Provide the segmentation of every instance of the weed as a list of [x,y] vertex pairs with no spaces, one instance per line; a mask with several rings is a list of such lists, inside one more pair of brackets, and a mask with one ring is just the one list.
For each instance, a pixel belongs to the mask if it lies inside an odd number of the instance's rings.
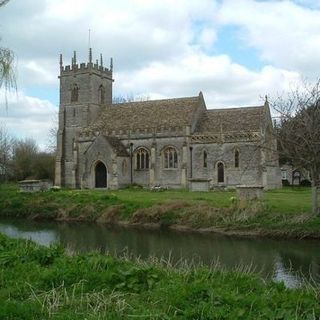
[[[94,253],[70,256],[55,247],[44,248],[29,241],[13,239],[0,235],[0,253],[3,257],[0,274],[0,319],[128,319],[132,318],[153,319],[246,319],[250,320],[261,319],[318,319],[320,315],[320,307],[319,302],[320,288],[310,283],[306,286],[292,290],[285,287],[282,283],[264,282],[251,269],[240,266],[231,271],[226,271],[216,262],[208,269],[195,261],[187,263],[182,258],[176,265],[169,259],[150,257],[146,262],[139,259],[134,260],[127,254],[116,257]],[[49,263],[43,257],[55,257]]]

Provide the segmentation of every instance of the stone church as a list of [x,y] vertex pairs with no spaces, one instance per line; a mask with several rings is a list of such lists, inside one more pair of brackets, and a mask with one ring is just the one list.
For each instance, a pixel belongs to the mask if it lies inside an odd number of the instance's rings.
[[59,126],[57,138],[57,150],[55,184],[75,188],[101,188],[116,189],[136,184],[148,187],[160,186],[172,188],[189,188],[193,190],[220,187],[230,187],[240,185],[258,185],[267,188],[279,187],[281,180],[279,172],[278,159],[275,149],[276,143],[272,133],[273,127],[267,98],[264,105],[250,107],[215,109],[208,109],[201,91],[197,96],[170,99],[117,103],[112,103],[113,68],[111,59],[110,68],[104,67],[101,54],[100,60],[92,61],[92,50],[89,49],[89,63],[77,63],[75,52],[71,65],[64,66],[60,54],[60,93]]

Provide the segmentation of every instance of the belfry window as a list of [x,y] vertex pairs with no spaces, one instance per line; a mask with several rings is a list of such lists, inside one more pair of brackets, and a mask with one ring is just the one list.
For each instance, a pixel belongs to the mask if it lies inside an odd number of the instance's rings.
[[172,147],[168,147],[164,150],[163,154],[164,158],[164,168],[168,169],[177,168],[178,166],[178,157],[176,149]]
[[100,104],[104,104],[105,102],[105,87],[104,89],[103,85],[100,85],[98,93],[99,95],[99,102]]
[[239,155],[239,150],[236,149],[235,152],[234,157],[235,155],[235,168],[239,168],[239,159],[240,153]]
[[136,169],[139,170],[144,170],[149,169],[149,154],[147,150],[143,148],[139,148],[136,153]]
[[74,84],[71,91],[71,102],[78,102],[79,93],[79,89],[77,85],[78,84]]

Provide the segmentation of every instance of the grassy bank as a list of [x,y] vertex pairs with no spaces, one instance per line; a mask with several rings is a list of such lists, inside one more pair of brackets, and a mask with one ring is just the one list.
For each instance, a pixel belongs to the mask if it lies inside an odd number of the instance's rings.
[[259,236],[302,238],[320,238],[320,217],[311,215],[311,189],[294,189],[290,188],[266,192],[263,201],[249,203],[246,207],[239,205],[234,191],[198,192],[190,192],[183,190],[157,192],[141,189],[126,189],[114,191],[70,190],[64,190],[39,193],[20,193],[14,185],[0,185],[0,216],[21,217],[34,219],[79,220],[104,223],[114,223],[149,226],[159,226],[187,230],[213,231],[231,234]]
[[173,267],[168,263],[150,259],[149,262],[133,261],[125,257],[114,257],[94,253],[83,255],[67,256],[61,247],[41,247],[29,241],[12,239],[0,234],[0,319],[135,319],[255,319],[320,319],[320,290],[316,287],[307,287],[296,289],[287,289],[282,283],[264,282],[257,275],[236,271],[224,271],[215,266],[210,269],[202,267],[195,267],[184,265]]

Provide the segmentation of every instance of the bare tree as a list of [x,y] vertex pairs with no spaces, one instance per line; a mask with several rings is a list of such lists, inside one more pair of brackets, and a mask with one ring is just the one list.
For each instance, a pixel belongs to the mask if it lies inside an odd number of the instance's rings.
[[3,125],[1,126],[0,127],[0,182],[1,180],[5,182],[6,182],[10,173],[10,162],[12,158],[12,148],[13,140],[11,136],[9,134],[5,126]]
[[35,155],[34,160],[32,165],[33,169],[33,174],[34,178],[39,179],[49,179],[53,181],[54,180],[55,162],[55,155],[54,153],[46,152],[39,152]]
[[150,100],[149,96],[134,96],[133,94],[129,94],[125,97],[126,96],[119,96],[113,97],[112,103],[115,104],[122,103],[137,102],[148,101]]
[[10,1],[8,0],[0,0],[0,7],[4,5]]
[[46,151],[47,149],[48,153],[55,154],[57,149],[57,141],[58,125],[58,121],[59,121],[58,117],[59,115],[57,111],[53,116],[51,121],[52,123],[52,125],[48,133],[48,141],[46,147]]
[[290,161],[292,165],[299,168],[308,170],[311,176],[312,190],[312,211],[315,215],[319,213],[319,209],[317,195],[317,187],[319,182],[320,168],[320,79],[314,84],[306,83],[302,86],[291,91],[287,97],[280,97],[273,102],[272,105],[275,111],[279,116],[277,135],[280,155]]
[[13,149],[13,157],[14,169],[15,175],[17,180],[23,180],[27,178],[35,178],[34,165],[38,151],[37,143],[32,139],[25,139],[23,140],[19,140],[15,141]]

